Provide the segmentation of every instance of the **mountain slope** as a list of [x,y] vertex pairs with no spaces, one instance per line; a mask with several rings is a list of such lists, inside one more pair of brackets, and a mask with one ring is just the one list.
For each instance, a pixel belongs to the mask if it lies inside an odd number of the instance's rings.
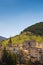
[[5,40],[7,38],[0,36],[0,41]]
[[40,35],[43,36],[43,22],[39,22],[41,23],[36,23],[36,24],[26,28],[23,32],[28,32],[29,31],[36,35]]
[[[43,41],[43,22],[39,22],[41,23],[38,23],[27,28],[21,33],[20,34],[13,37],[11,37],[12,41],[12,45],[19,44],[21,44],[25,41],[30,40],[34,40],[39,43],[42,43]],[[2,41],[2,45],[5,46],[8,44],[9,39]]]

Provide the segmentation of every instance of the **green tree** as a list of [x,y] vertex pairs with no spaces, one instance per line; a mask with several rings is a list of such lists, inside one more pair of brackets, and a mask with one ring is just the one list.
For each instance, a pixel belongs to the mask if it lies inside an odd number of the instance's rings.
[[3,51],[2,61],[2,65],[16,65],[17,63],[16,55],[12,53],[9,51],[10,52],[6,51],[5,47]]

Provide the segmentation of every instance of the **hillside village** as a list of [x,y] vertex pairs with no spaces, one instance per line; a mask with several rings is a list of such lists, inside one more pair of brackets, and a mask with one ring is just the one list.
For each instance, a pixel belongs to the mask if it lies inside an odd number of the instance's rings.
[[[20,34],[13,37],[11,37],[5,40],[0,41],[0,61],[3,55],[3,49],[5,48],[7,52],[8,51],[9,52],[10,50],[11,54],[14,53],[16,56],[17,57],[17,64],[20,64],[21,63],[21,64],[26,64],[27,63],[27,61],[30,61],[31,60],[31,62],[33,62],[33,63],[37,61],[40,62],[43,65],[43,22],[40,23],[37,23],[37,24],[33,25],[25,29],[24,31],[20,33]],[[5,61],[7,61],[5,60]],[[36,64],[37,65],[37,63]],[[6,56],[5,56],[6,57]],[[5,58],[4,58],[5,59]],[[39,65],[40,65],[40,64]]]
[[[34,40],[28,40],[24,42],[22,43],[24,44],[17,44],[13,46],[12,47],[12,42],[11,37],[8,42],[8,46],[7,44],[6,49],[8,51],[12,51],[10,52],[17,54],[15,55],[21,54],[23,57],[24,61],[31,60],[32,62],[39,61],[42,63],[43,63],[43,43],[39,44]],[[2,46],[0,44],[0,52],[2,50]],[[18,56],[17,57],[18,59]]]

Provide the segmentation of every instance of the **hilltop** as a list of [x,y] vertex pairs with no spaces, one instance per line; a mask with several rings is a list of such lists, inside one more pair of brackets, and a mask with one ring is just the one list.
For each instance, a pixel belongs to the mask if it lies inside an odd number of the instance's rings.
[[38,35],[43,36],[43,22],[39,22],[41,23],[37,23],[31,26],[26,28],[23,32],[28,32],[29,31],[36,35]]
[[[30,40],[34,40],[39,43],[43,42],[43,22],[39,22],[41,23],[37,23],[29,27],[28,27],[20,33],[20,34],[13,37],[11,37],[12,41],[12,45],[19,44],[21,44],[25,41]],[[9,39],[2,41],[2,45],[5,46],[8,44]]]

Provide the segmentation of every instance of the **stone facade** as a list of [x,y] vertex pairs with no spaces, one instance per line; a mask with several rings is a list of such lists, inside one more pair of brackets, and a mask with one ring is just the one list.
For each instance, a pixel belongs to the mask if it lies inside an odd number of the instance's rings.
[[43,57],[42,59],[43,55],[43,43],[38,46],[38,43],[36,41],[32,40],[30,41],[28,41],[24,42],[23,47],[25,49],[29,51],[29,54],[30,58],[31,58],[38,61],[43,61]]

